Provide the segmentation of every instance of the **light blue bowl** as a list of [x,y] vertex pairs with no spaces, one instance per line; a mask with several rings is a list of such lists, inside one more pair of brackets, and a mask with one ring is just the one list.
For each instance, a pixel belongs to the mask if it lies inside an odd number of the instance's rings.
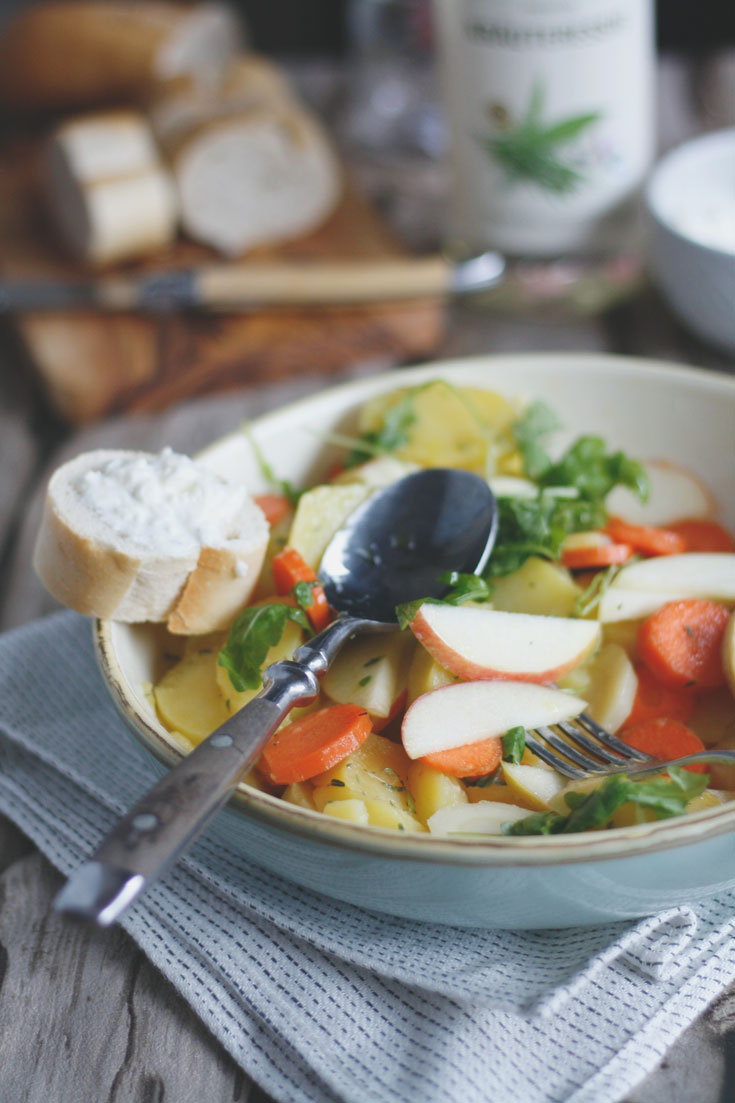
[[[512,838],[441,838],[354,825],[289,804],[242,785],[230,805],[218,817],[212,830],[226,843],[276,874],[330,897],[389,914],[459,926],[537,928],[592,924],[646,915],[681,902],[691,902],[735,884],[735,802],[676,819],[627,828],[571,836]],[[352,415],[363,401],[381,392],[435,378],[498,390],[509,396],[545,399],[565,422],[565,444],[581,432],[599,433],[612,444],[644,459],[669,457],[701,476],[719,502],[723,519],[735,529],[735,378],[654,362],[590,354],[480,357],[381,374],[326,391],[260,419],[251,430],[280,476],[298,483],[317,480],[334,461],[336,452],[323,446],[313,431],[349,430]],[[170,766],[180,758],[182,749],[156,718],[146,687],[153,681],[157,648],[152,628],[99,621],[96,636],[100,666],[115,703],[140,744],[160,762]],[[255,493],[266,488],[247,436],[238,432],[212,446],[203,457],[214,470],[238,471]]]

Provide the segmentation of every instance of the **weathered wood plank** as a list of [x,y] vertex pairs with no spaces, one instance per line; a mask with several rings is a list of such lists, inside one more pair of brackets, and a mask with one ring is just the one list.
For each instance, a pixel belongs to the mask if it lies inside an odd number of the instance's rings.
[[0,1099],[37,1103],[75,1100],[115,1103],[152,1103],[166,1099],[182,1103],[267,1103],[267,1097],[255,1087],[209,1034],[179,995],[162,979],[121,929],[100,932],[55,916],[50,909],[61,880],[39,853],[17,859],[0,877]]

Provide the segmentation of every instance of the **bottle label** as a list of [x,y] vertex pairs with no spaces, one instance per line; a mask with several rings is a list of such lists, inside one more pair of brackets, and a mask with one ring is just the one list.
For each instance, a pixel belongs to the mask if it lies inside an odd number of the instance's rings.
[[437,35],[453,147],[454,177],[453,231],[474,248],[491,246],[516,254],[548,255],[589,245],[599,227],[639,188],[653,153],[653,21],[651,0],[437,0]]

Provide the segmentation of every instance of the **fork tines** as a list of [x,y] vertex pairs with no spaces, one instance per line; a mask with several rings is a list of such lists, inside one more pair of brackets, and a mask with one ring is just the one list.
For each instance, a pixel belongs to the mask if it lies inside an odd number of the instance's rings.
[[564,775],[574,778],[609,770],[610,765],[619,765],[622,772],[627,762],[646,762],[651,760],[649,756],[623,743],[583,712],[571,722],[561,722],[553,727],[540,727],[527,734],[526,744],[530,751]]

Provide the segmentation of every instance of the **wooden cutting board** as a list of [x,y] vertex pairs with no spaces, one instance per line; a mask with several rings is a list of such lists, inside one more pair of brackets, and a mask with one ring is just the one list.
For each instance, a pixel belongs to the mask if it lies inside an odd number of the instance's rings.
[[[189,314],[158,317],[128,314],[104,315],[94,312],[57,312],[25,314],[12,320],[20,342],[53,408],[68,422],[80,425],[120,411],[156,411],[187,397],[300,375],[334,373],[360,362],[380,357],[396,363],[429,357],[441,340],[444,323],[442,306],[436,302],[402,302],[353,307],[270,308],[232,315]],[[15,142],[0,154],[0,277],[83,279],[91,273],[68,259],[57,244],[40,200],[35,170],[36,149],[30,142]],[[406,254],[371,206],[348,181],[339,207],[319,231],[275,249],[252,252],[253,259],[335,260],[385,259]],[[117,267],[114,271],[131,275],[159,268],[183,268],[220,259],[209,250],[181,239],[170,249],[142,263]]]

